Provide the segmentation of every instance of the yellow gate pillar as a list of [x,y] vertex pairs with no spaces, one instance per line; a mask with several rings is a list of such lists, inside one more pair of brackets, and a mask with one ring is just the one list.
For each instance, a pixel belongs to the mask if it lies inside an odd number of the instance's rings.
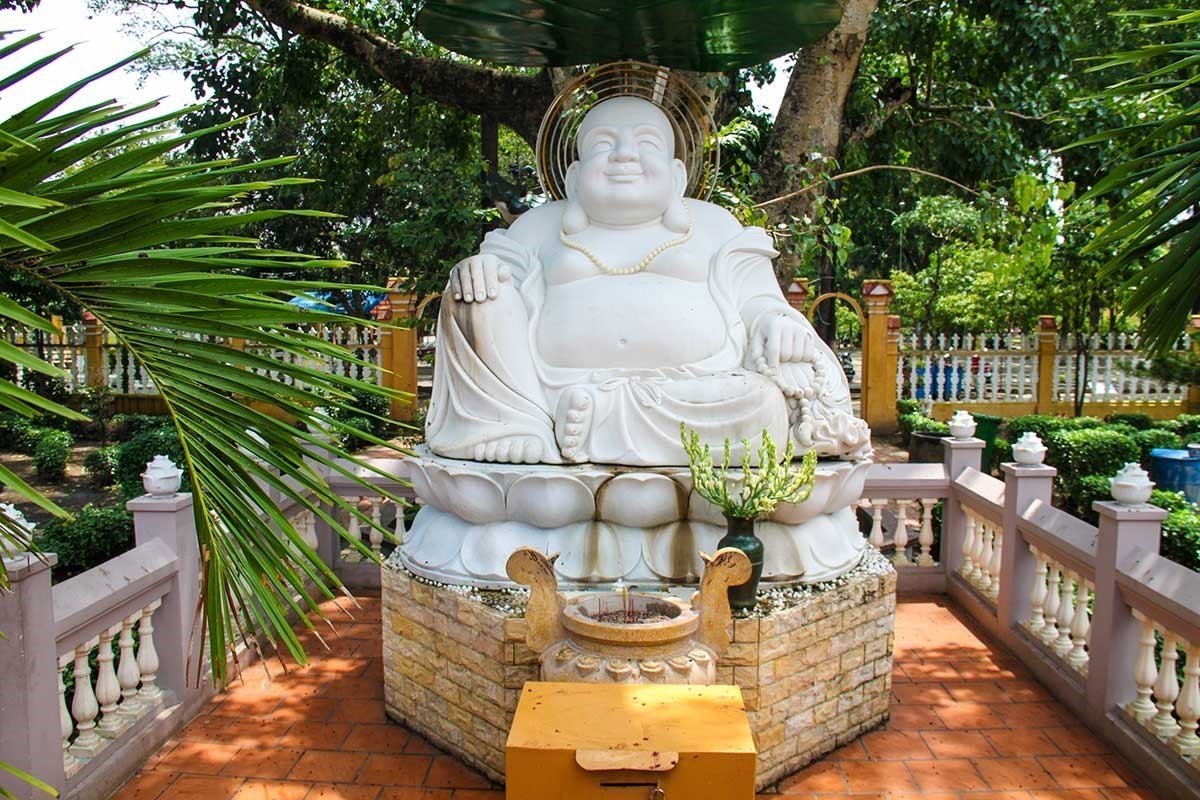
[[[863,345],[861,392],[861,414],[875,434],[890,434],[898,429],[896,413],[896,371],[898,364],[899,320],[888,314],[894,295],[891,280],[872,280],[863,282],[862,293],[866,315]],[[895,319],[895,333],[890,332],[890,324]]]
[[1054,366],[1057,355],[1057,346],[1058,332],[1055,315],[1040,315],[1038,319],[1037,345],[1038,355],[1036,394],[1036,414],[1052,414],[1055,398],[1054,375]]
[[92,312],[86,310],[83,314],[84,332],[84,355],[87,387],[98,388],[105,384],[105,368],[103,350],[103,343],[105,330],[103,326]]
[[[1189,332],[1193,354],[1200,358],[1200,315],[1192,315],[1190,319]],[[1186,413],[1200,413],[1200,384],[1191,384],[1188,389]]]
[[417,394],[417,333],[414,319],[416,314],[417,296],[408,291],[408,280],[401,278],[390,278],[387,285],[388,295],[386,305],[388,310],[380,314],[380,318],[389,322],[381,330],[381,367],[385,370],[382,375],[384,386],[406,393],[409,397],[392,399],[390,413],[392,419],[405,422],[410,421],[416,412]]

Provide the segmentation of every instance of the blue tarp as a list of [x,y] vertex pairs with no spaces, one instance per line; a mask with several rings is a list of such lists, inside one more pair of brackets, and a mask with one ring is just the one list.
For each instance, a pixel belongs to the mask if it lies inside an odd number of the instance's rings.
[[[340,314],[351,314],[350,310],[343,305],[333,301],[334,292],[313,292],[306,296],[294,297],[289,303],[305,309],[322,311]],[[364,295],[363,310],[368,315],[387,297],[386,293],[381,292],[359,293]],[[325,305],[317,300],[323,300],[332,304]]]

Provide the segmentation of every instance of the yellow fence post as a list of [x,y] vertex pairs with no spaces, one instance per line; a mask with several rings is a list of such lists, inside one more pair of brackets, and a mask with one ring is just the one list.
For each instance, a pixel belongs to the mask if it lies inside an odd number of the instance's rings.
[[1038,359],[1036,394],[1036,414],[1052,414],[1055,399],[1054,374],[1054,366],[1057,355],[1058,332],[1055,315],[1040,315],[1038,319],[1038,331],[1037,335]]
[[895,407],[896,401],[896,371],[898,363],[899,319],[895,318],[896,331],[893,337],[889,325],[892,318],[888,314],[894,294],[890,280],[873,280],[863,282],[862,297],[865,305],[866,321],[863,340],[861,414],[876,434],[890,434],[898,429]]
[[103,353],[104,327],[91,311],[85,311],[83,315],[85,342],[84,340],[84,353],[86,373],[86,383],[89,388],[98,388],[104,385],[105,381],[104,357]]
[[390,413],[392,419],[406,422],[412,419],[416,411],[417,395],[417,332],[414,320],[416,313],[416,295],[407,291],[407,278],[390,278],[387,285],[388,295],[387,302],[389,310],[387,320],[391,323],[383,328],[381,334],[381,365],[385,371],[382,377],[386,387],[410,394],[408,399],[392,398]]
[[[1200,359],[1200,315],[1192,315],[1190,319],[1189,334],[1193,353]],[[1200,384],[1189,384],[1188,391],[1186,413],[1200,413]]]

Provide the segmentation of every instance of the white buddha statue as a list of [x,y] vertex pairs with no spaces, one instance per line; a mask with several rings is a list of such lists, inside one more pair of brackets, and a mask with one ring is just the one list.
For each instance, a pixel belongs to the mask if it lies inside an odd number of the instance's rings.
[[777,254],[762,228],[743,228],[730,213],[714,204],[684,197],[687,175],[683,162],[675,157],[675,135],[667,115],[649,100],[619,96],[597,104],[584,117],[577,134],[578,159],[566,170],[566,199],[533,208],[506,230],[489,233],[479,253],[454,266],[442,301],[432,403],[427,418],[427,441],[433,452],[446,458],[509,463],[585,463],[643,466],[686,465],[678,429],[681,421],[712,443],[758,437],[764,428],[780,443],[792,436],[799,452],[815,449],[823,455],[856,458],[869,452],[869,430],[852,412],[848,384],[832,352],[820,341],[805,318],[785,302],[770,263]]

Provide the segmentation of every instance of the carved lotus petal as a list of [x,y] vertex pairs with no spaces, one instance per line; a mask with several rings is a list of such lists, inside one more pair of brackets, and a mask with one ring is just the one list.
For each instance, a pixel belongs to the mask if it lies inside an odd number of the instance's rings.
[[402,547],[404,555],[415,564],[432,569],[442,568],[456,560],[459,553],[460,544],[470,527],[458,518],[430,505],[426,505],[418,513],[411,528],[405,535]]
[[572,476],[535,473],[517,479],[508,490],[506,501],[508,518],[531,524],[541,528],[556,528],[575,522],[590,520],[595,516],[595,503],[593,494],[583,482]]
[[823,514],[828,514],[848,507],[855,503],[862,496],[871,462],[864,460],[859,462],[849,463],[844,462],[835,466],[840,477],[840,481],[832,495],[821,510]]
[[713,552],[704,549],[698,537],[699,529],[705,527],[701,525],[676,523],[647,533],[644,540],[643,556],[647,564],[655,574],[667,580],[677,580],[695,584],[703,572],[704,565],[700,555],[700,551]]
[[845,508],[837,512],[811,521],[808,525],[821,527],[820,533],[814,531],[812,535],[792,538],[802,541],[806,549],[805,562],[808,566],[808,575],[810,579],[818,579],[817,575],[835,573],[845,570],[848,564],[856,563],[864,548],[866,542],[861,535],[848,536],[845,532],[852,525],[856,524],[855,511],[851,508]]
[[474,577],[487,580],[509,581],[505,565],[510,555],[520,547],[527,546],[546,553],[550,536],[546,531],[522,523],[512,522],[492,525],[486,528],[470,527],[464,538],[460,552],[464,568]]
[[756,535],[762,540],[765,550],[771,553],[770,565],[764,564],[763,580],[777,580],[797,577],[805,573],[805,560],[801,547],[785,526],[771,521],[760,521],[756,527]]
[[477,472],[447,470],[428,472],[432,487],[437,495],[436,505],[444,510],[451,511],[464,520],[477,524],[501,521],[505,519],[505,505],[503,491],[493,479]]
[[771,520],[786,524],[798,524],[811,519],[821,513],[841,483],[841,475],[818,470],[814,477],[814,486],[808,499],[801,503],[781,503],[770,517]]
[[647,528],[663,525],[684,518],[687,512],[686,495],[678,484],[666,476],[655,473],[627,473],[615,477],[600,488],[597,500],[600,520],[630,527]]
[[441,472],[442,470],[418,459],[409,459],[402,462],[402,475],[407,472],[407,477],[412,486],[416,495],[424,505],[446,508],[445,500],[439,497],[429,477],[429,471],[434,470]]
[[665,671],[665,666],[663,662],[655,659],[640,661],[640,671],[643,675],[650,676],[656,676],[661,674]]
[[720,509],[694,492],[689,495],[689,503],[688,516],[690,520],[710,523],[714,525],[724,527],[726,523],[723,515]]
[[[555,565],[558,573],[567,579],[581,581],[613,581],[629,573],[640,559],[642,531],[618,528],[601,522],[592,521],[583,523],[575,523],[555,532],[554,548],[559,550],[560,556]],[[527,526],[526,530],[538,530]]]
[[605,667],[607,672],[613,679],[618,681],[630,678],[634,669],[629,661],[622,659],[611,659],[606,662]]
[[600,667],[600,660],[594,656],[588,655],[581,655],[575,663],[575,665],[580,674],[586,675],[597,671]]

